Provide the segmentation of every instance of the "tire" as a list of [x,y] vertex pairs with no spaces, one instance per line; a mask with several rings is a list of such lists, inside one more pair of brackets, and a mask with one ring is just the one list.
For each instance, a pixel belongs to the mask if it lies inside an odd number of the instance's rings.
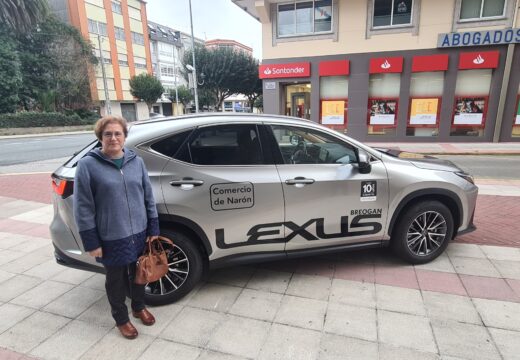
[[170,271],[162,278],[158,281],[151,283],[145,285],[145,303],[149,305],[165,305],[176,301],[180,299],[190,292],[202,277],[203,269],[203,259],[200,251],[194,241],[184,234],[176,231],[169,230],[165,230],[160,233],[173,241],[173,248],[169,245],[164,245],[164,249],[169,249],[168,260]]
[[429,262],[438,257],[446,248],[452,238],[454,225],[453,216],[448,208],[440,202],[432,200],[421,201],[408,207],[400,216],[392,234],[391,243],[392,248],[397,255],[406,261],[412,264],[421,264]]

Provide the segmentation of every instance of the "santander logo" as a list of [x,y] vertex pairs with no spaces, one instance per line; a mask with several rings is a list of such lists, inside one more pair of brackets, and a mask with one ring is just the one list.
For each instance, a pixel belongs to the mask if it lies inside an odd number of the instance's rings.
[[265,69],[264,72],[265,75],[270,75],[272,72],[270,68],[269,67]]
[[381,63],[381,68],[384,69],[388,69],[392,66],[391,65],[386,59],[385,61],[382,65]]
[[484,58],[482,58],[480,54],[474,59],[473,58],[473,63],[479,65],[484,63],[485,62]]

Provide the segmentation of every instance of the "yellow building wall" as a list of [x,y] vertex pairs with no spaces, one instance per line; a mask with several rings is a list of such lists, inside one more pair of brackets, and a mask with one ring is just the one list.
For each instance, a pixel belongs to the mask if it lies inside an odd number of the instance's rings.
[[135,71],[136,76],[144,73],[145,74],[149,73],[147,71],[147,69],[136,68]]
[[105,23],[107,22],[106,18],[105,9],[88,3],[85,3],[85,7],[87,18]]
[[127,0],[128,7],[129,6],[131,6],[135,8],[140,9],[141,5],[140,1],[136,0]]
[[122,28],[124,28],[124,25],[123,16],[119,14],[113,13],[112,12],[113,17],[114,25],[115,26]]
[[146,58],[146,52],[145,47],[141,45],[133,44],[133,55],[136,56]]
[[142,34],[143,32],[143,27],[142,22],[132,18],[130,18],[130,27],[131,31],[136,32]]
[[130,72],[129,67],[124,66],[120,66],[120,73],[121,79],[130,79]]
[[123,100],[129,101],[133,101],[133,97],[130,92],[131,91],[123,91]]
[[[113,66],[109,64],[105,64],[105,73],[107,78],[114,78],[114,75]],[[102,77],[102,73],[101,64],[99,64],[96,68],[96,77]]]

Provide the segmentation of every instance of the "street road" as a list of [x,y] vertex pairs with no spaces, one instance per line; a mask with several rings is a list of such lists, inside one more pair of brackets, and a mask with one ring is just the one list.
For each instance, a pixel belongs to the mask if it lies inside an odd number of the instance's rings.
[[509,156],[487,155],[436,155],[436,157],[450,160],[467,172],[478,178],[503,179],[520,179],[520,156]]
[[38,161],[65,157],[70,156],[75,152],[81,149],[96,138],[93,133],[83,134],[65,135],[19,138],[0,139],[0,166],[28,163]]

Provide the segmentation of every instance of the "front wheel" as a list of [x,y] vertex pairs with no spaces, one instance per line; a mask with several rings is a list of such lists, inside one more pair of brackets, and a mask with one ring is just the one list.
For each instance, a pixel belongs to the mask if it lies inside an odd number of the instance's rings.
[[413,264],[420,264],[429,262],[439,256],[446,248],[449,242],[452,238],[454,225],[453,217],[449,209],[443,203],[436,201],[421,201],[408,208],[400,217],[397,223],[392,236],[391,243],[392,247],[396,254],[405,260]]
[[145,302],[150,305],[162,305],[171,303],[177,301],[191,291],[201,278],[203,270],[203,260],[200,252],[195,242],[182,233],[176,231],[166,230],[160,234],[173,240],[173,246],[163,243],[164,248],[168,251],[168,262],[169,270],[167,274],[157,281],[145,285]]

